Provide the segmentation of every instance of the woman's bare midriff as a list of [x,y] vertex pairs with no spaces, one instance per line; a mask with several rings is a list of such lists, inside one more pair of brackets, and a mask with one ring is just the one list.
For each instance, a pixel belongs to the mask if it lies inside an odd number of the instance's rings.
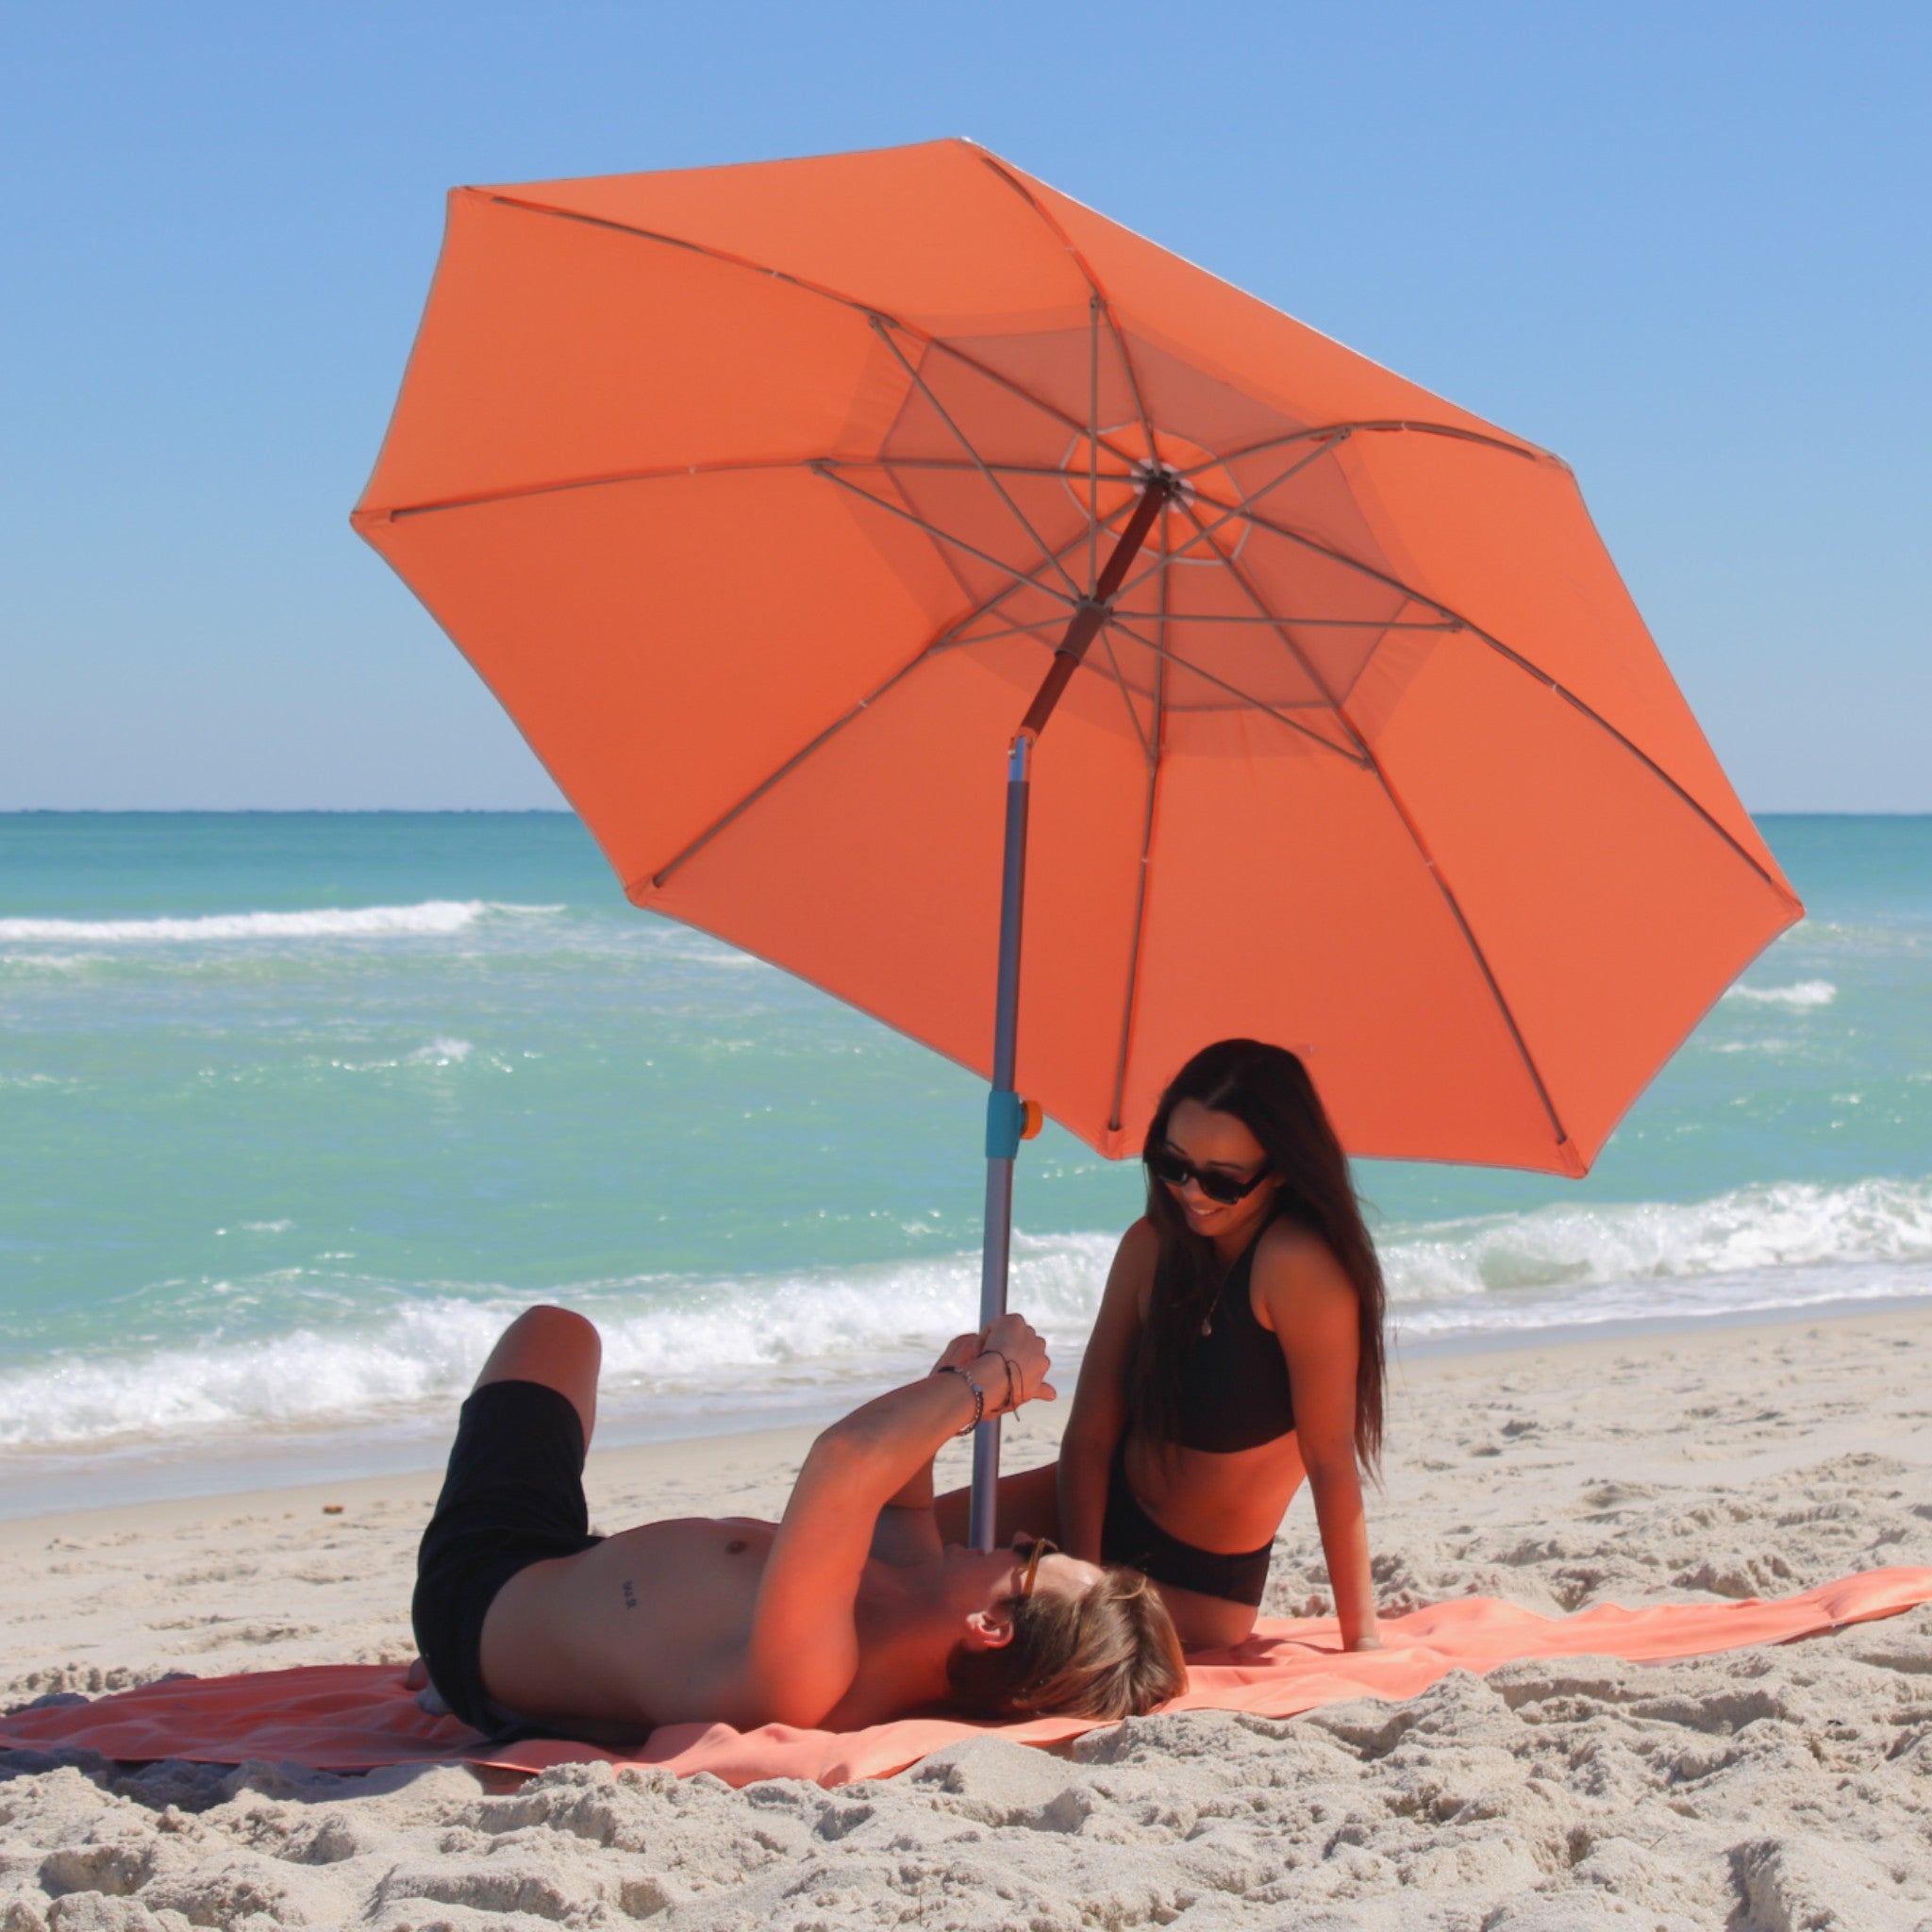
[[1302,1481],[1302,1451],[1293,1435],[1249,1449],[1187,1449],[1176,1443],[1163,1446],[1147,1436],[1132,1434],[1126,1438],[1126,1478],[1141,1507],[1171,1536],[1224,1556],[1236,1556],[1272,1541]]
[[1134,1495],[1158,1525],[1196,1548],[1224,1554],[1241,1554],[1270,1542],[1306,1474],[1294,1434],[1243,1451],[1212,1452],[1159,1443],[1137,1432],[1127,1436],[1124,1452],[1124,1467]]
[[[1158,1525],[1197,1548],[1222,1554],[1243,1554],[1270,1542],[1305,1474],[1294,1435],[1249,1450],[1213,1453],[1173,1444],[1165,1450],[1146,1437],[1132,1433],[1125,1443],[1124,1469],[1133,1494]],[[1257,1613],[1251,1607],[1161,1582],[1158,1588],[1185,1648],[1192,1653],[1241,1643],[1252,1631]]]

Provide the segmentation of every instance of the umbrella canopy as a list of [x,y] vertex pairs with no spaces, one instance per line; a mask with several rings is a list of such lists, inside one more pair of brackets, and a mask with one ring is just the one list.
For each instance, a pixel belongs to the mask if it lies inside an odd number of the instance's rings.
[[[354,521],[471,658],[596,838],[630,898],[778,963],[983,1074],[991,1067],[1007,745],[1074,617],[1094,633],[1035,757],[1016,1086],[1103,1154],[1134,1152],[1164,1080],[1205,1041],[1251,1034],[1300,1052],[1351,1152],[1582,1173],[1636,1094],[1738,971],[1803,909],[1735,795],[1646,632],[1560,459],[1391,374],[963,141],[808,160],[461,191],[386,444]],[[1110,597],[1099,579],[1152,483],[1158,501]]]

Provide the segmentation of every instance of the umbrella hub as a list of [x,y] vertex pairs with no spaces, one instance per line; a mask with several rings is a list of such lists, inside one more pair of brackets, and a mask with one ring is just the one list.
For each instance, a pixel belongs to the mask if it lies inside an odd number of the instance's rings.
[[1150,483],[1160,482],[1171,504],[1183,508],[1193,504],[1197,491],[1178,464],[1154,458],[1136,460],[1127,473],[1137,491],[1143,491]]
[[1105,426],[1092,441],[1083,435],[1073,438],[1060,457],[1063,485],[1082,516],[1095,512],[1104,527],[1119,530],[1151,480],[1167,485],[1167,499],[1159,536],[1150,541],[1166,564],[1208,563],[1239,558],[1249,532],[1243,518],[1226,519],[1218,506],[1240,504],[1245,493],[1216,453],[1193,440],[1165,428],[1154,428],[1150,447],[1148,431],[1137,421]]

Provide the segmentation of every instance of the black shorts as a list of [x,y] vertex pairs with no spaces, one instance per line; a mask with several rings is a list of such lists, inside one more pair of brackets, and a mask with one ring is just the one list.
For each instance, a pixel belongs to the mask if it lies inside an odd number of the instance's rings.
[[435,1688],[456,1716],[487,1735],[502,1731],[510,1716],[486,1693],[479,1664],[484,1616],[508,1578],[536,1561],[576,1554],[603,1541],[590,1531],[582,1477],[587,1447],[575,1405],[557,1390],[535,1382],[509,1379],[479,1388],[464,1402],[443,1488],[420,1546],[411,1618],[416,1642]]
[[1158,1582],[1256,1608],[1261,1603],[1270,1566],[1273,1541],[1250,1552],[1227,1554],[1206,1551],[1174,1537],[1148,1515],[1133,1493],[1124,1466],[1124,1439],[1116,1448],[1111,1467],[1102,1533],[1102,1561],[1127,1565]]

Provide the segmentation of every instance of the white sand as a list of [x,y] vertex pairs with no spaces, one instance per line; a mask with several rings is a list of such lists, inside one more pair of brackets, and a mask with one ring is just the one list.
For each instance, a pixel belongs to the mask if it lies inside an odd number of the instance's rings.
[[[666,1927],[1431,1927],[1474,1932],[1932,1928],[1932,1610],[1800,1644],[1662,1667],[1582,1659],[1453,1677],[1406,1706],[1361,1702],[1282,1723],[1205,1713],[1136,1721],[1054,1755],[980,1740],[891,1779],[829,1790],[779,1781],[734,1792],[716,1781],[573,1766],[522,1784],[449,1768],[342,1778],[291,1770],[0,1761],[0,1932],[167,1926],[592,1927],[653,1918]],[[1858,1568],[1932,1561],[1932,1313],[1898,1314],[1430,1360],[1396,1377],[1385,1494],[1371,1504],[1378,1581],[1390,1608],[1476,1590],[1549,1609],[1792,1591]],[[407,1657],[410,1557],[436,1483],[426,1475],[0,1524],[0,1704],[144,1681],[157,1675]],[[789,1432],[592,1457],[592,1507],[606,1527],[649,1514],[774,1510],[804,1436]],[[1320,1552],[1305,1499],[1282,1537],[1268,1609],[1322,1606]],[[1050,1454],[1050,1427],[1019,1429],[1009,1467]]]

